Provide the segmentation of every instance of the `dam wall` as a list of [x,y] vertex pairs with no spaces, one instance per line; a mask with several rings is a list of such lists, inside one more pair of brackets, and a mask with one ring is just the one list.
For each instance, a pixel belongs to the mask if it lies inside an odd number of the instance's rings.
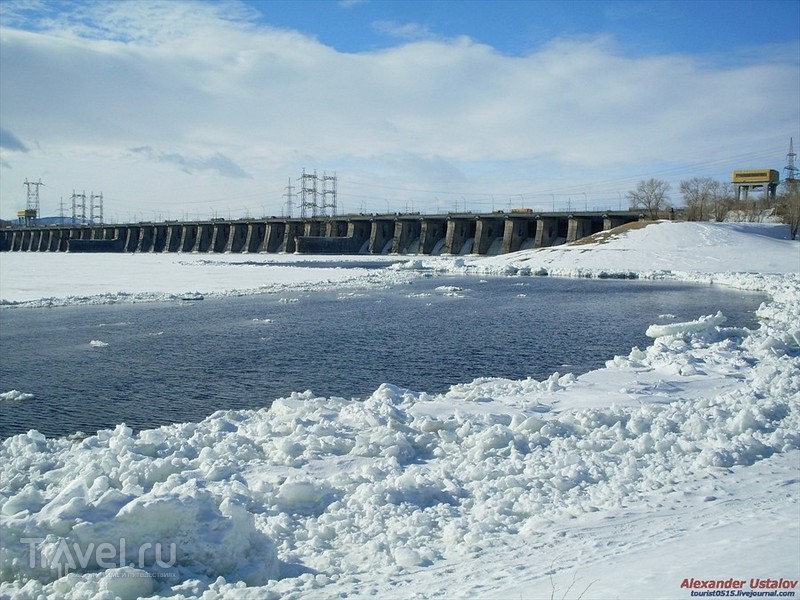
[[23,252],[250,253],[358,254],[493,255],[567,243],[641,219],[642,215],[633,211],[571,213],[494,212],[489,214],[453,213],[438,215],[402,214],[370,215],[346,215],[334,217],[299,218],[277,218],[183,222],[143,222],[130,224],[23,226],[14,226],[0,229],[0,251]]

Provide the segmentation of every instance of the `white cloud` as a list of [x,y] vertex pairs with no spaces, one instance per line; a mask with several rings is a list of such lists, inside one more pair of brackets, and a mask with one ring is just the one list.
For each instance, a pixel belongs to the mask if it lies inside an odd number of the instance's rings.
[[338,5],[342,8],[348,9],[358,5],[367,3],[369,0],[339,0]]
[[380,20],[373,22],[372,26],[375,31],[403,40],[417,40],[430,38],[434,36],[428,27],[423,24],[411,22],[400,23],[395,21]]
[[[342,54],[301,33],[258,26],[239,4],[125,2],[81,5],[80,13],[48,22],[48,30],[36,33],[3,28],[0,40],[1,123],[37,149],[13,158],[14,174],[36,178],[49,172],[48,190],[84,185],[73,180],[80,175],[103,180],[105,195],[131,207],[165,192],[159,184],[170,172],[189,179],[168,194],[172,204],[194,208],[198,202],[256,206],[266,203],[278,211],[287,176],[297,177],[302,167],[337,170],[341,196],[350,190],[362,196],[369,181],[387,185],[375,193],[378,209],[389,199],[402,205],[413,190],[446,190],[483,198],[520,193],[567,194],[581,184],[586,191],[617,190],[630,178],[676,167],[675,177],[687,177],[709,164],[727,174],[730,160],[766,148],[781,155],[790,135],[797,136],[800,75],[786,48],[773,48],[737,64],[719,64],[681,55],[625,57],[609,39],[559,40],[526,56],[509,57],[466,38],[447,40],[424,39],[377,52]],[[3,177],[3,195],[10,198],[18,186],[14,177]],[[411,27],[405,35],[427,34],[425,29]],[[4,215],[15,208],[3,200]]]
[[158,162],[177,165],[181,171],[190,174],[204,170],[214,171],[223,176],[234,178],[250,178],[251,176],[239,167],[236,163],[226,156],[218,152],[208,157],[188,156],[176,153],[159,152],[148,146],[129,149],[131,153],[142,156],[148,159]]

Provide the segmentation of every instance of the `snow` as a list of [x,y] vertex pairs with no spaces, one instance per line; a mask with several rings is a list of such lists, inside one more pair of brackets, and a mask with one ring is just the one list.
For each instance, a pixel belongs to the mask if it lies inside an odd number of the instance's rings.
[[204,296],[222,296],[304,290],[334,289],[356,285],[368,285],[376,276],[375,269],[398,260],[384,256],[365,256],[341,257],[335,266],[318,266],[332,262],[329,257],[322,261],[298,255],[188,254],[169,253],[115,254],[23,253],[0,254],[0,305],[51,306],[139,301],[181,301],[202,300]]
[[624,233],[600,237],[601,241],[594,244],[579,244],[558,246],[540,250],[520,251],[512,260],[504,254],[484,262],[490,265],[532,270],[544,269],[551,275],[582,276],[588,273],[624,276],[633,273],[640,277],[651,277],[673,272],[724,273],[733,272],[783,273],[800,271],[800,250],[796,241],[790,240],[786,226],[751,223],[686,223],[660,222],[655,226],[629,230]]
[[[759,329],[727,328],[724,316],[713,309],[691,321],[649,327],[650,346],[608,359],[604,368],[579,376],[556,373],[542,381],[487,378],[455,385],[443,395],[402,389],[386,382],[364,401],[317,397],[309,390],[276,400],[270,410],[217,412],[200,423],[183,423],[135,433],[123,424],[84,439],[47,439],[35,430],[4,440],[0,449],[0,596],[271,598],[389,597],[442,598],[689,598],[691,591],[713,591],[715,581],[743,581],[738,588],[746,593],[770,584],[797,593],[800,576],[800,247],[777,225],[662,223],[609,236],[592,243],[491,257],[416,257],[387,268],[369,269],[349,258],[321,268],[309,257],[238,257],[0,254],[3,308],[148,299],[179,301],[182,294],[282,293],[292,289],[345,289],[390,284],[434,273],[645,277],[705,281],[768,293],[770,300],[758,309]],[[69,259],[81,261],[81,296],[59,276]],[[16,390],[0,395],[3,400],[23,399],[25,394]],[[457,295],[460,290],[443,285],[437,293]]]

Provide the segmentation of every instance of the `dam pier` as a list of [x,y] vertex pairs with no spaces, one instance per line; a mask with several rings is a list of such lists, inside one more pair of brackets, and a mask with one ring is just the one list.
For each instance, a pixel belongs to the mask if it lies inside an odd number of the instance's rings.
[[342,254],[497,255],[524,249],[546,247],[566,243],[643,218],[638,212],[624,211],[535,213],[528,210],[506,212],[476,213],[343,215],[304,218],[268,217],[258,219],[141,222],[128,224],[63,224],[40,226],[35,224],[15,225],[0,230],[0,251],[23,252],[78,252],[265,253]]

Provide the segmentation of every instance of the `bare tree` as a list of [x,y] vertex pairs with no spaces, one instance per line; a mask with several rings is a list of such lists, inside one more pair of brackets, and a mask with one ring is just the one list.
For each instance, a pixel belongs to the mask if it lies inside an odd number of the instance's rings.
[[724,221],[733,201],[733,191],[732,184],[722,183],[711,178],[695,178],[680,182],[680,190],[686,207],[685,214],[688,221],[700,221],[711,219],[718,221]]
[[680,185],[680,189],[686,208],[686,219],[690,221],[702,221],[707,219],[711,201],[714,186],[717,182],[710,178],[703,178],[695,177],[689,180],[681,181]]
[[729,182],[719,183],[721,182],[714,182],[717,184],[714,189],[711,200],[711,213],[716,222],[720,222],[725,221],[734,203],[735,196],[734,191],[733,184]]
[[652,178],[648,180],[643,180],[638,183],[636,189],[626,194],[632,208],[641,209],[647,212],[650,219],[655,220],[659,218],[660,211],[670,207],[668,193],[671,187],[669,183],[665,181]]
[[777,198],[778,206],[778,213],[782,216],[783,222],[789,224],[790,235],[792,239],[796,239],[800,230],[800,182],[797,180],[791,180],[791,184],[787,180],[785,191]]
[[763,222],[775,209],[770,207],[772,200],[768,198],[769,194],[765,191],[762,198],[755,194],[749,194],[743,199],[732,202],[733,214],[733,219],[742,222]]

